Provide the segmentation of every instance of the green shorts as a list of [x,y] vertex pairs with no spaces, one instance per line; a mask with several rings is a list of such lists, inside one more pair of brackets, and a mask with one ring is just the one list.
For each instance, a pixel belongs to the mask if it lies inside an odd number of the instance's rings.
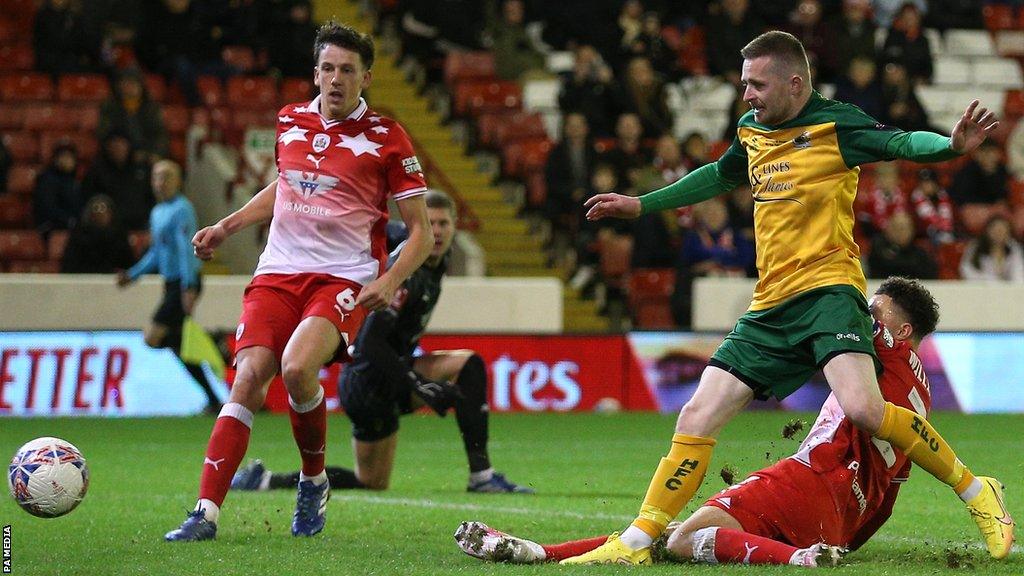
[[757,399],[766,399],[772,396],[780,400],[794,392],[833,357],[841,353],[854,352],[869,354],[874,361],[877,373],[881,373],[881,365],[873,346],[873,323],[864,295],[853,286],[839,285],[808,290],[770,309],[748,312],[742,316],[709,361],[709,365],[728,371],[752,388]]

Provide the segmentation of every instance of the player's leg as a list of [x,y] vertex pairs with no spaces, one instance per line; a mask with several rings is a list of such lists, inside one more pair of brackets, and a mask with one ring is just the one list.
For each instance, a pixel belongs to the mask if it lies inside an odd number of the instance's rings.
[[[296,470],[288,472],[274,472],[268,469],[260,459],[254,459],[236,473],[231,482],[231,490],[248,491],[263,491],[279,489],[297,489],[300,479],[300,471]],[[365,487],[357,478],[353,470],[341,467],[331,466],[326,466],[325,470],[331,490],[346,489],[359,489]]]
[[399,425],[399,414],[403,409],[396,400],[396,393],[411,394],[408,390],[397,391],[392,389],[393,384],[385,377],[372,369],[361,370],[349,365],[342,370],[338,386],[339,401],[352,425],[352,444],[355,457],[355,478],[363,487],[374,490],[384,490],[388,487],[394,461]]
[[650,558],[650,546],[687,504],[701,484],[709,464],[716,437],[725,424],[750,403],[754,396],[753,389],[732,373],[716,366],[708,366],[703,373],[697,391],[680,412],[669,452],[660,462],[652,479],[637,518],[620,537],[610,537],[607,544],[590,553],[565,560],[567,564],[611,563],[648,563]]
[[371,441],[364,441],[353,437],[352,442],[355,459],[355,477],[366,489],[382,491],[388,488],[393,467],[397,445],[398,436],[395,432],[384,438]]
[[457,422],[469,464],[469,479],[467,490],[472,492],[533,493],[532,489],[508,481],[503,474],[495,472],[489,459],[488,446],[489,410],[487,402],[487,377],[486,366],[482,358],[472,350],[436,351],[414,359],[413,369],[427,379],[437,382],[451,382],[457,389],[454,405]]
[[826,378],[844,411],[854,424],[903,451],[912,462],[952,488],[965,503],[980,529],[990,553],[995,559],[1007,556],[1013,544],[1014,523],[1002,501],[1002,485],[995,479],[975,476],[959,459],[949,444],[922,415],[883,400],[876,380],[874,363],[869,355],[845,352],[834,357],[826,363],[823,369]]
[[268,348],[260,346],[251,346],[238,351],[236,355],[237,371],[228,401],[222,408],[211,433],[206,452],[200,482],[199,498],[194,511],[180,528],[167,534],[165,538],[170,541],[204,540],[214,537],[221,506],[228,490],[230,482],[248,447],[254,412],[262,407],[270,381],[277,372],[278,366],[274,352]]
[[517,537],[490,527],[482,522],[469,521],[461,523],[453,536],[461,550],[472,557],[491,562],[505,562],[517,564],[529,564],[558,561],[594,550],[607,541],[607,535],[555,544],[542,544],[523,538]]

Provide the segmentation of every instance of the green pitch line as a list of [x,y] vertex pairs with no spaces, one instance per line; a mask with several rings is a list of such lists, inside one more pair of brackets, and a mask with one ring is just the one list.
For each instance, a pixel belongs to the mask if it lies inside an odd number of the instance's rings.
[[[495,415],[492,424],[492,459],[498,469],[538,490],[537,496],[466,494],[466,468],[454,420],[417,415],[403,419],[393,486],[388,492],[336,492],[329,505],[326,531],[312,539],[295,539],[288,534],[295,494],[288,492],[228,494],[217,541],[194,544],[163,543],[162,534],[176,527],[194,502],[205,445],[213,419],[0,419],[0,457],[7,459],[25,440],[44,435],[60,436],[76,444],[88,459],[93,479],[83,504],[67,517],[50,520],[29,517],[8,497],[0,506],[0,524],[11,524],[13,575],[152,575],[371,574],[434,575],[606,574],[623,572],[619,568],[487,565],[461,554],[451,537],[460,520],[477,519],[513,533],[543,541],[592,536],[623,528],[636,510],[654,466],[667,448],[675,417],[646,414],[590,415]],[[974,574],[1016,575],[1024,573],[1024,555],[1019,546],[1008,561],[994,562],[982,551],[976,529],[950,490],[918,471],[903,489],[892,519],[866,547],[849,556],[843,575],[964,573],[969,564]],[[971,416],[940,414],[933,419],[973,470],[1000,478],[1007,486],[1008,507],[1019,519],[1024,518],[1024,462],[1018,454],[1024,431],[1024,416]],[[726,486],[718,472],[728,464],[740,477],[795,450],[798,439],[783,439],[782,431],[794,414],[766,412],[743,414],[725,430],[697,502]],[[299,464],[286,417],[257,414],[249,456],[262,458],[271,469],[295,468]],[[644,571],[654,574],[794,574],[790,568],[684,566],[669,564]],[[329,419],[328,463],[350,466],[349,426],[342,416]]]

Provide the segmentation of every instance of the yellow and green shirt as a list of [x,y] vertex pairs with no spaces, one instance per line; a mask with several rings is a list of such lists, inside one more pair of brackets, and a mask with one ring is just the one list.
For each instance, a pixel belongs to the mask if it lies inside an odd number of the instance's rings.
[[853,207],[861,165],[880,160],[906,159],[923,162],[947,160],[956,156],[947,137],[928,132],[906,132],[879,123],[856,106],[827,99],[815,91],[797,117],[775,127],[756,124],[751,111],[739,119],[736,139],[717,162],[704,166],[671,185],[640,197],[643,213],[694,204],[734,188],[745,179],[749,182],[753,197],[758,279],[750,309],[761,310],[774,306],[799,293],[824,286],[851,285],[866,293],[866,284],[859,259],[860,251],[853,237],[854,218]]

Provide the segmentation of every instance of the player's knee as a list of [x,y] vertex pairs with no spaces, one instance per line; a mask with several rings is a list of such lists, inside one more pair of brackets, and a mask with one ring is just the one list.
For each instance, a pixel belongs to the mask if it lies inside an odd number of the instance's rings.
[[474,353],[467,358],[457,377],[456,384],[463,396],[468,400],[477,404],[481,404],[486,402],[487,389],[487,381],[486,366],[482,357]]
[[309,382],[316,380],[319,372],[319,367],[311,367],[302,362],[285,359],[282,366],[281,375],[287,390],[290,392],[303,390]]
[[666,545],[666,549],[673,559],[682,560],[692,559],[693,556],[692,551],[693,533],[688,530],[678,529],[671,534],[668,539]]

